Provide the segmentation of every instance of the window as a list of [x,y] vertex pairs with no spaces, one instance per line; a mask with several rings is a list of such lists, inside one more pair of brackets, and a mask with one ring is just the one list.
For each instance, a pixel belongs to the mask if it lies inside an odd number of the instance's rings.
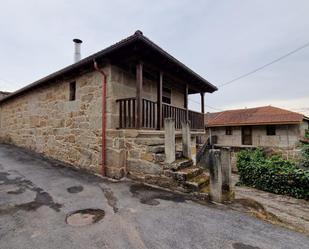
[[70,83],[69,95],[69,99],[70,101],[74,101],[76,98],[76,83],[75,81]]
[[171,104],[171,89],[169,88],[163,87],[162,98],[162,102],[167,104]]
[[232,127],[226,127],[226,133],[225,131],[226,135],[232,135]]
[[276,135],[276,126],[274,125],[268,125],[267,127],[266,125],[266,130],[267,136],[271,136]]

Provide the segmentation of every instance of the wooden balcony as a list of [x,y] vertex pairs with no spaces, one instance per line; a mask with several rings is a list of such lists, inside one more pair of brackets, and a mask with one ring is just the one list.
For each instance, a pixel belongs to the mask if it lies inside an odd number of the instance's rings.
[[186,121],[187,117],[190,123],[191,130],[204,130],[204,115],[205,114],[177,107],[168,104],[162,103],[162,109],[158,114],[158,106],[157,102],[149,100],[142,98],[141,119],[141,125],[142,126],[138,127],[137,114],[137,101],[135,97],[131,98],[127,98],[115,100],[118,104],[119,108],[119,129],[160,129],[164,128],[164,118],[173,118],[175,121],[175,129],[181,129],[181,122]]

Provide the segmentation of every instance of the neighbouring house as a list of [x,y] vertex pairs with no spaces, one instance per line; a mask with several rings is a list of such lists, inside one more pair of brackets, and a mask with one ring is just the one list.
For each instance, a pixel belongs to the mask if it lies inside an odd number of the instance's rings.
[[10,94],[10,92],[8,92],[0,91],[0,99]]
[[[192,157],[193,161],[196,153],[195,137],[204,134],[204,94],[216,91],[216,87],[180,62],[144,36],[141,31],[137,31],[131,36],[111,46],[31,84],[7,96],[0,100],[0,137],[1,141],[30,149],[69,164],[92,172],[99,173],[118,179],[126,175],[143,180],[147,176],[163,176],[164,146],[164,118],[171,118],[175,119],[176,137],[176,150],[181,150],[181,122],[187,120],[191,122]],[[188,94],[200,94],[202,103],[200,112],[188,110]]]
[[300,139],[304,138],[306,130],[309,129],[309,118],[301,114],[271,106],[264,106],[262,107],[250,108],[234,110],[229,110],[221,112],[211,113],[205,114],[205,120],[207,133],[212,141],[213,144],[221,146],[242,147],[274,147],[290,149],[298,145]]

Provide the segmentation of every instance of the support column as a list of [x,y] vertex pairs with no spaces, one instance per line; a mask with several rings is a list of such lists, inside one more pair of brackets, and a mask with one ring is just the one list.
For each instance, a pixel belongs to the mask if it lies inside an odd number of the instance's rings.
[[183,155],[185,158],[192,159],[191,142],[190,126],[189,122],[186,121],[181,123],[182,127],[182,147]]
[[165,137],[165,151],[166,161],[167,163],[171,163],[175,161],[175,149],[176,151],[175,144],[175,123],[174,119],[170,118],[166,118],[165,120],[164,118]]
[[162,100],[163,82],[163,73],[164,72],[160,71],[159,76],[159,80],[157,86],[157,130],[161,130],[162,126]]
[[222,167],[222,188],[223,200],[229,200],[230,195],[232,192],[231,164],[231,153],[230,148],[226,147],[227,148],[221,148],[221,161]]
[[142,99],[143,75],[143,66],[142,62],[139,62],[136,67],[136,100],[137,110],[136,125],[137,129],[141,128],[142,126]]
[[204,115],[205,111],[205,106],[204,102],[205,92],[202,92],[200,93],[201,97],[201,111]]
[[211,149],[209,152],[209,163],[210,183],[210,199],[213,201],[218,202],[222,202],[222,179],[221,160],[221,154],[219,149]]
[[234,197],[234,193],[232,189],[231,171],[230,152],[229,148],[222,148],[221,150],[217,149],[209,149],[209,162],[210,184],[210,199],[216,202],[220,202],[231,201]]
[[189,117],[188,106],[188,95],[189,89],[188,88],[188,84],[186,84],[185,95],[185,102],[186,116],[186,121],[189,121]]

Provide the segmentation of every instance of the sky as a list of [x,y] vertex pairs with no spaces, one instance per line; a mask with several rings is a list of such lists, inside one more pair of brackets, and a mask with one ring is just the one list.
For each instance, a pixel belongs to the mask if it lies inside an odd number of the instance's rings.
[[[154,1],[138,0],[115,0],[111,1],[99,0],[63,0],[43,1],[1,0],[0,16],[0,91],[14,91],[53,72],[73,63],[73,38],[83,39],[82,50],[82,58],[92,54],[132,34],[137,30],[142,30],[143,34],[213,84],[218,86],[249,72],[309,42],[309,0],[193,0],[158,0]],[[309,46],[255,73],[222,87],[215,93],[206,95],[206,112],[212,112],[230,109],[272,105],[303,113],[309,116]],[[191,109],[200,110],[200,95],[191,95],[189,104]]]

